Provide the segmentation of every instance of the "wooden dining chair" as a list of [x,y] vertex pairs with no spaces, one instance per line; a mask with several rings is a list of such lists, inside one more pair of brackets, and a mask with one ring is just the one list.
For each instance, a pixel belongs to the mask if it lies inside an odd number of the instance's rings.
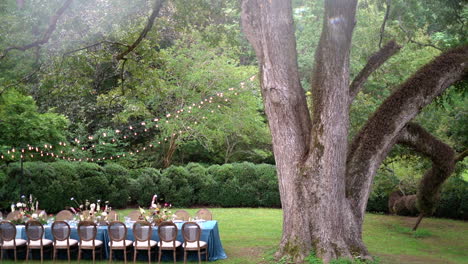
[[197,211],[196,216],[198,219],[208,220],[212,220],[212,215],[211,211],[210,211],[207,209],[204,208]]
[[140,211],[136,210],[132,211],[128,214],[128,216],[131,220],[132,221],[136,221],[140,220],[141,215]]
[[43,259],[44,249],[51,249],[52,247],[53,241],[48,239],[43,238],[44,236],[44,227],[39,221],[35,220],[29,220],[26,224],[25,228],[27,237],[27,245],[26,260],[29,260],[29,256],[30,250],[35,249],[40,249],[40,255],[41,263],[43,263]]
[[135,264],[136,260],[138,251],[142,250],[146,250],[148,254],[148,263],[150,264],[151,262],[151,250],[156,247],[157,242],[153,240],[151,240],[152,232],[152,228],[151,223],[150,223],[146,221],[138,221],[134,223],[133,228],[133,232],[135,240],[133,244],[134,248],[134,257],[133,261]]
[[174,214],[176,215],[175,219],[178,220],[188,221],[190,219],[190,215],[187,211],[183,210],[177,210]]
[[65,221],[72,220],[74,216],[74,215],[71,211],[67,210],[61,210],[60,212],[56,214],[55,219],[57,221]]
[[22,247],[24,247],[27,243],[27,241],[23,239],[16,239],[16,226],[12,223],[8,221],[1,221],[0,224],[0,262],[3,262],[3,251],[6,250],[13,250],[14,252],[14,260],[16,263],[17,259],[17,248]]
[[178,230],[177,226],[172,222],[165,221],[167,222],[162,222],[158,227],[158,233],[160,241],[157,244],[159,248],[158,263],[160,263],[161,262],[162,250],[169,250],[173,251],[173,259],[175,264],[176,262],[176,250],[181,244],[181,242],[176,240],[177,236]]
[[110,221],[119,221],[119,217],[117,212],[113,210],[111,210],[108,214],[107,218],[109,222]]
[[6,219],[6,220],[11,221],[18,220],[22,218],[22,216],[20,212],[21,211],[15,211],[8,213]]
[[127,263],[127,248],[133,245],[133,241],[129,240],[126,239],[127,235],[127,229],[124,223],[123,223],[119,221],[112,221],[109,225],[108,229],[109,239],[110,237],[109,246],[110,253],[109,258],[109,263],[113,262],[112,258],[112,254],[114,250],[123,250],[124,258],[124,263]]
[[187,260],[187,251],[198,251],[198,258],[200,264],[201,262],[201,253],[204,253],[206,256],[206,261],[208,261],[208,249],[207,242],[203,241],[200,241],[201,232],[201,228],[197,223],[193,222],[185,222],[182,227],[182,232],[184,240],[182,246],[184,249],[184,264]]
[[80,240],[78,246],[79,246],[78,253],[78,264],[81,259],[82,250],[92,250],[92,255],[93,263],[95,263],[95,253],[97,248],[101,249],[100,250],[100,256],[102,261],[103,247],[103,241],[96,239],[97,233],[97,228],[95,223],[91,221],[81,221],[78,225],[78,234]]
[[55,221],[52,225],[51,227],[52,233],[54,239],[53,244],[53,261],[55,261],[57,253],[59,249],[66,249],[67,251],[68,262],[70,262],[71,257],[70,256],[71,247],[76,249],[78,245],[78,240],[72,239],[70,238],[71,230],[71,229],[68,223],[64,221]]

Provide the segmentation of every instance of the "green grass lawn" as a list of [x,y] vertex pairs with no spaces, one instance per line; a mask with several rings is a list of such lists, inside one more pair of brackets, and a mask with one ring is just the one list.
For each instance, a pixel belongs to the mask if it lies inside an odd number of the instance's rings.
[[[381,263],[468,263],[468,222],[443,219],[428,218],[424,219],[419,230],[414,234],[410,230],[416,218],[373,214],[367,214],[364,226],[364,240],[371,254],[378,257]],[[222,264],[228,264],[271,263],[265,259],[270,259],[272,253],[277,245],[281,235],[282,221],[282,211],[278,209],[220,208],[212,208],[214,219],[219,220],[219,226],[222,243],[227,255],[228,259],[215,262]],[[132,208],[118,212],[121,216],[126,215]],[[197,209],[186,209],[193,216]],[[81,263],[91,263],[83,261]]]

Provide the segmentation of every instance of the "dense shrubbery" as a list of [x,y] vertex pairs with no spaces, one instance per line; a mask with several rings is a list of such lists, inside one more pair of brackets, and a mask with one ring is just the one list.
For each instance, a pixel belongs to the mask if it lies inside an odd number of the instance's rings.
[[[160,198],[179,207],[196,206],[251,207],[281,207],[275,167],[268,164],[238,163],[206,166],[196,163],[190,163],[185,166],[173,166],[162,171],[152,168],[135,169],[131,170],[116,164],[109,164],[102,166],[90,163],[81,163],[59,162],[50,163],[36,162],[25,162],[24,167],[24,176],[22,176],[19,164],[13,164],[0,170],[0,208],[6,209],[23,194],[32,194],[41,201],[41,207],[48,212],[56,212],[72,204],[69,198],[73,197],[80,202],[85,199],[94,200],[108,200],[112,206],[120,208],[130,205],[148,206],[153,194],[158,194]],[[435,215],[441,217],[468,219],[468,183],[457,177],[453,177],[444,185],[440,204]],[[373,189],[368,201],[368,211],[379,212],[388,212],[388,196],[398,184],[400,180],[393,174],[380,171],[375,179]]]

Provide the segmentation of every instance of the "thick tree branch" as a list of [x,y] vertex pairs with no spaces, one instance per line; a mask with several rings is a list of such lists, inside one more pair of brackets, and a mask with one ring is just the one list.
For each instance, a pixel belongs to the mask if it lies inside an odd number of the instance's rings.
[[466,78],[468,74],[468,44],[455,49],[445,52],[423,67],[399,87],[397,91],[389,97],[385,101],[373,115],[352,142],[347,161],[346,192],[354,208],[356,215],[362,218],[366,207],[372,181],[376,171],[391,148],[396,142],[400,132],[410,120],[414,118],[422,109],[447,88],[456,82]]
[[48,42],[53,32],[55,31],[57,23],[59,19],[70,5],[73,1],[74,0],[67,0],[63,5],[61,8],[56,11],[55,15],[50,18],[49,27],[44,33],[41,38],[29,44],[22,46],[12,46],[5,49],[0,57],[0,59],[2,59],[12,50],[18,50],[25,51],[32,48],[41,46],[42,45]]
[[427,171],[420,182],[417,194],[417,207],[420,213],[426,216],[432,215],[439,198],[440,188],[445,181],[453,172],[455,163],[455,151],[449,146],[430,134],[425,129],[418,125],[413,123],[408,123],[400,132],[397,143],[409,146],[418,152],[428,157],[432,160],[433,164],[432,168]]
[[455,160],[455,162],[463,161],[466,156],[468,156],[468,149],[467,149],[458,155],[457,156]]
[[116,60],[121,60],[128,54],[135,49],[146,36],[147,34],[151,29],[154,23],[154,21],[159,14],[163,3],[166,0],[155,0],[152,12],[145,27],[135,42],[131,45],[125,51],[115,56]]
[[394,40],[388,42],[385,46],[371,56],[365,66],[354,79],[351,84],[349,90],[350,99],[350,103],[351,103],[371,74],[377,69],[392,56],[400,50],[401,46],[397,44]]
[[384,17],[384,19],[382,23],[380,31],[380,35],[379,44],[378,43],[379,48],[382,48],[382,46],[381,46],[383,41],[385,30],[386,22],[388,19],[390,11],[391,5],[391,0],[387,0],[386,3],[386,11]]

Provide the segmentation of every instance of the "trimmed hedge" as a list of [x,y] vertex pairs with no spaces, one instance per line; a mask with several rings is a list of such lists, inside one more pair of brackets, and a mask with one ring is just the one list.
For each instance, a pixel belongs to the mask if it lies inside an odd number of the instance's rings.
[[[152,168],[128,169],[117,164],[109,164],[102,166],[92,163],[72,163],[64,161],[59,161],[54,163],[34,162],[25,162],[23,177],[18,163],[3,168],[0,172],[0,210],[9,211],[10,204],[18,200],[21,194],[33,194],[41,203],[41,208],[51,213],[57,212],[68,206],[75,206],[69,199],[73,196],[77,201],[96,200],[109,201],[112,207],[121,208],[131,205],[149,206],[153,195],[157,194],[161,201],[171,203],[177,207],[200,206],[245,207],[281,207],[275,166],[267,164],[239,163],[206,166],[196,163],[190,163],[185,166],[172,166],[162,171]],[[435,214],[436,216],[463,219],[468,219],[468,183],[460,178],[452,177],[444,185],[439,206]],[[372,192],[368,202],[368,211],[388,213],[388,196],[399,182],[397,178],[391,173],[379,173],[375,178]]]

